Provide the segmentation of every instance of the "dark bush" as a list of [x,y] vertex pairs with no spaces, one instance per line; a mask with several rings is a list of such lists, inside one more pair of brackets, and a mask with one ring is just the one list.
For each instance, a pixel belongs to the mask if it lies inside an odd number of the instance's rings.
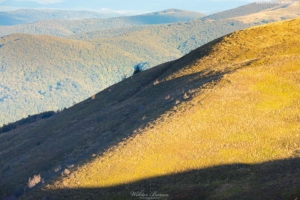
[[16,125],[14,124],[7,124],[9,125],[5,125],[1,128],[1,132],[4,133],[12,130],[16,128]]
[[140,66],[136,66],[138,67],[135,67],[133,75],[134,73],[134,75],[142,71],[140,68]]
[[49,112],[44,112],[39,114],[33,115],[27,115],[29,116],[13,123],[8,124],[6,125],[2,125],[4,126],[0,128],[0,134],[3,133],[8,132],[12,130],[18,128],[16,127],[21,126],[26,124],[30,124],[35,122],[41,119],[49,118],[55,115],[56,113],[53,111],[47,111]]
[[53,116],[54,114],[55,116],[55,112],[53,111],[49,111],[47,112],[41,113],[41,118],[45,119],[43,118],[49,118]]
[[134,73],[132,74],[136,74],[140,72],[150,68],[150,66],[148,62],[140,62],[142,63],[138,63],[138,64],[134,66]]

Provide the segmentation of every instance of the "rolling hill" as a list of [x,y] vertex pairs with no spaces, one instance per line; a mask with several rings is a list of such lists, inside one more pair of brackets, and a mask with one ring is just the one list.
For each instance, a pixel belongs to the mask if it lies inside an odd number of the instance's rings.
[[296,3],[289,4],[285,4],[262,11],[257,13],[253,13],[246,17],[246,16],[233,17],[232,19],[238,20],[238,21],[246,23],[256,22],[263,21],[276,21],[281,20],[294,18],[299,16],[300,14],[300,2],[294,2]]
[[[224,21],[230,23],[235,26],[240,26],[236,30],[244,28],[246,26],[250,26],[269,23],[271,22],[284,20],[285,19],[289,19],[296,18],[300,16],[299,9],[300,11],[300,4],[296,2],[297,3],[288,3],[284,4],[276,3],[253,3],[233,9],[226,11],[221,12],[201,18],[201,20],[209,26],[212,20],[216,21],[221,24],[223,20]],[[148,29],[152,29],[147,27],[135,26],[136,27],[116,28],[110,28],[103,30],[99,30],[91,32],[84,32],[69,36],[66,38],[85,40],[100,38],[104,38],[113,37],[125,34],[139,30]],[[199,46],[199,43],[193,47],[195,48]],[[236,21],[241,22],[236,24]]]
[[215,20],[219,20],[232,18],[236,17],[247,16],[251,14],[258,13],[265,10],[271,9],[272,8],[283,7],[286,5],[279,4],[275,2],[271,3],[267,2],[265,3],[252,3],[232,9],[220,12],[204,17],[204,19]]
[[208,43],[177,60],[165,63],[128,78],[106,89],[92,97],[50,118],[20,127],[12,131],[0,135],[1,174],[0,189],[0,197],[11,196],[19,196],[23,199],[140,199],[141,195],[161,197],[165,199],[296,199],[300,197],[299,145],[300,63],[300,18],[251,28],[232,33]]
[[200,18],[204,16],[204,15],[200,13],[187,11],[176,9],[170,9],[164,11],[133,16],[127,16],[104,19],[95,19],[73,20],[44,20],[29,24],[25,24],[12,26],[0,26],[0,36],[9,35],[15,33],[20,33],[44,35],[65,36],[87,32],[97,31],[106,29],[119,28],[147,25],[158,24],[173,23],[186,21]]
[[20,33],[44,35],[51,35],[55,36],[66,37],[88,33],[94,35],[90,32],[99,32],[116,29],[113,33],[123,28],[128,29],[138,26],[183,22],[186,21],[200,19],[209,21],[212,20],[218,20],[230,19],[237,20],[246,24],[255,22],[257,23],[264,22],[264,23],[286,19],[294,18],[299,16],[299,8],[298,3],[291,4],[291,3],[284,4],[280,3],[253,3],[226,11],[221,12],[206,16],[200,13],[175,9],[170,9],[163,11],[133,16],[125,16],[106,19],[65,20],[63,20],[66,16],[68,19],[81,18],[92,18],[90,17],[99,18],[96,13],[81,11],[65,11],[56,11],[21,10],[15,11],[10,14],[0,12],[1,19],[0,24],[7,25],[15,23],[25,23],[28,17],[33,19],[30,21],[35,21],[39,19],[47,19],[28,24],[23,24],[11,26],[0,26],[0,36],[9,35],[15,33]]

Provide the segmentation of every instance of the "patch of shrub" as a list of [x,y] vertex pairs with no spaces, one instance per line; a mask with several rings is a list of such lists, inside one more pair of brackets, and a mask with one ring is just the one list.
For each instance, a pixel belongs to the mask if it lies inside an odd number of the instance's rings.
[[3,133],[8,132],[12,130],[18,128],[16,127],[21,126],[26,124],[30,124],[35,122],[39,120],[40,119],[44,119],[49,118],[55,115],[56,113],[53,111],[48,111],[39,114],[33,115],[28,115],[28,117],[12,123],[6,124],[8,125],[2,125],[4,126],[0,128],[0,134]]
[[47,112],[41,113],[41,118],[45,119],[43,118],[49,118],[55,115],[55,112],[53,111],[49,111]]

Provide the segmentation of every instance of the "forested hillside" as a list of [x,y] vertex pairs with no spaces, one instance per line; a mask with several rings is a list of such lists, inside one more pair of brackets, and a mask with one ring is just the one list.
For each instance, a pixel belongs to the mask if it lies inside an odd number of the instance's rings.
[[0,41],[1,46],[0,51],[1,72],[0,77],[2,81],[0,87],[0,106],[1,110],[5,111],[0,117],[0,122],[4,124],[20,119],[29,115],[51,110],[56,110],[71,106],[89,97],[93,94],[133,74],[134,66],[142,63],[147,68],[152,67],[162,62],[166,62],[178,58],[196,47],[223,35],[239,29],[251,26],[251,24],[245,24],[233,21],[213,22],[205,22],[199,20],[197,21],[187,22],[178,24],[153,26],[116,37],[111,38],[93,39],[85,41],[67,39],[50,36],[36,36],[32,35],[18,34],[2,37]]

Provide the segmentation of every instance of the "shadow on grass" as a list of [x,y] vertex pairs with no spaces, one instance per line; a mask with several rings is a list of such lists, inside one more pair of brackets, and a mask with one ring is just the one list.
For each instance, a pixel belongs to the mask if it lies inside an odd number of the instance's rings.
[[155,80],[160,80],[192,63],[194,59],[204,56],[209,52],[209,48],[203,47],[176,61],[163,64],[159,66],[140,73],[108,88],[89,99],[77,104],[70,108],[63,111],[44,121],[29,124],[0,135],[0,150],[1,154],[0,163],[0,198],[11,195],[18,196],[29,190],[28,183],[33,177],[40,176],[45,183],[62,174],[77,167],[93,160],[95,156],[99,156],[113,146],[139,133],[140,130],[147,127],[167,111],[171,110],[177,103],[177,101],[189,101],[183,97],[187,91],[195,91],[208,83],[214,82],[215,83],[222,79],[223,75],[232,71],[222,73],[208,70],[195,73],[167,81],[165,81],[155,84]]
[[236,164],[224,165],[169,175],[151,178],[127,184],[104,188],[65,189],[49,191],[31,191],[20,199],[54,199],[58,200],[63,199],[120,199],[124,200],[128,199],[162,199],[185,200],[218,199],[244,199],[263,200],[267,199],[280,200],[286,199],[295,200],[300,197],[300,158],[290,158],[292,159],[280,160],[250,165],[248,164]]
[[32,115],[22,119],[15,122],[10,123],[1,127],[0,128],[0,134],[3,133],[8,132],[14,130],[12,129],[20,128],[20,126],[22,126],[37,122],[38,121],[44,119],[49,118],[55,115],[57,113],[53,111],[47,111],[39,114]]

